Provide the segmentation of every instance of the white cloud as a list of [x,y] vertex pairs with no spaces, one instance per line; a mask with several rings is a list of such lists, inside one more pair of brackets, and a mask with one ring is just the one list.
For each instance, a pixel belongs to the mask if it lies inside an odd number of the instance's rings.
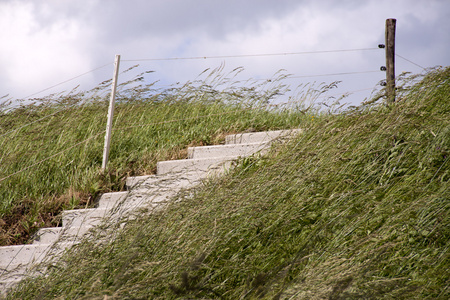
[[[112,64],[115,54],[121,54],[124,59],[294,52],[321,50],[346,49],[374,47],[384,42],[384,19],[393,17],[398,19],[397,27],[398,53],[426,67],[438,64],[448,65],[450,61],[448,52],[450,23],[450,3],[445,0],[398,0],[345,1],[281,0],[216,1],[196,0],[146,1],[142,0],[120,1],[65,1],[61,0],[31,1],[0,1],[0,39],[7,41],[0,49],[0,96],[9,92],[13,97],[22,97],[35,92],[109,62]],[[248,77],[266,77],[283,68],[296,75],[321,74],[338,72],[376,70],[384,63],[384,52],[380,51],[248,58],[242,59],[225,59],[229,70],[237,66],[244,66]],[[225,60],[166,61],[140,62],[144,70],[158,70],[151,78],[174,82],[192,79],[205,68],[219,66]],[[330,81],[338,79],[346,80],[348,89],[372,86],[385,75],[381,72],[371,75],[304,79]],[[80,83],[93,85],[112,76],[112,67],[84,76],[65,86],[66,90]],[[419,72],[420,68],[398,59],[398,70]],[[123,70],[136,62],[122,62]]]
[[[90,68],[89,53],[79,44],[85,34],[85,29],[79,20],[59,18],[43,27],[36,18],[35,7],[32,3],[11,2],[13,3],[1,3],[0,27],[7,29],[1,33],[1,39],[7,41],[1,49],[2,76],[4,80],[1,87],[3,95],[12,90],[15,97],[24,97],[28,93],[39,90],[55,83],[64,78],[68,78]],[[52,13],[47,10],[48,14]]]

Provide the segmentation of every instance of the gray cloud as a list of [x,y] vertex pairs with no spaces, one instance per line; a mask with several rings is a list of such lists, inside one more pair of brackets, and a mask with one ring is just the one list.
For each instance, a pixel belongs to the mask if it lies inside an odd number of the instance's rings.
[[138,0],[126,1],[112,0],[107,2],[93,1],[78,1],[74,2],[62,1],[49,1],[43,2],[27,1],[32,5],[41,29],[48,28],[64,20],[73,19],[85,22],[94,30],[99,31],[99,37],[106,41],[125,40],[147,36],[158,37],[164,37],[188,33],[206,34],[210,39],[221,38],[229,32],[245,30],[259,31],[259,21],[271,18],[280,18],[300,5],[304,1],[284,0],[274,2],[270,0],[257,0],[239,1],[235,0],[221,1],[196,0],[192,1],[179,0],[167,1],[152,1]]
[[397,40],[400,47],[399,51],[406,52],[417,60],[428,67],[440,64],[449,64],[449,62],[448,46],[450,46],[450,21],[450,14],[449,10],[436,11],[436,17],[429,19],[423,19],[418,16],[410,14],[406,16],[404,20],[398,20],[398,29]]
[[[203,0],[154,0],[150,1],[138,0],[124,1],[114,0],[66,1],[56,0],[36,1],[0,1],[0,27],[8,28],[8,32],[0,30],[0,38],[10,41],[0,48],[0,94],[9,93],[17,97],[45,88],[65,79],[112,61],[115,54],[122,54],[122,59],[267,53],[376,47],[378,43],[384,43],[384,23],[386,18],[397,17],[397,48],[400,54],[426,67],[438,64],[450,65],[450,56],[448,52],[450,24],[450,3],[445,0],[398,0],[341,1],[293,0],[240,0],[215,1]],[[247,59],[228,59],[225,64],[230,67],[243,66],[249,77],[266,77],[282,68],[295,75],[322,74],[337,72],[377,70],[383,63],[383,51],[374,52],[362,52],[305,56],[267,57]],[[143,68],[158,70],[151,76],[168,82],[192,79],[205,68],[218,66],[224,60],[206,60],[208,61],[141,62]],[[325,81],[342,80],[348,89],[374,86],[384,73],[356,77],[318,78]],[[87,83],[95,84],[111,76],[111,70],[107,68],[81,78],[69,86]],[[418,67],[398,59],[398,70],[421,71]]]
[[[112,22],[111,17],[117,20],[116,29],[131,35],[138,33],[146,32],[157,35],[162,36],[196,31],[200,34],[206,34],[211,38],[219,38],[228,32],[250,29],[258,30],[258,23],[263,19],[280,17],[301,4],[301,1],[277,1],[275,6],[273,1],[267,0],[259,1],[255,0],[245,1],[238,1],[234,0],[228,1],[188,1],[179,0],[175,1],[129,1],[125,10],[115,10],[116,15],[106,15],[107,21]],[[122,2],[118,1],[114,1],[112,5],[122,6]],[[119,22],[123,18],[129,22]]]

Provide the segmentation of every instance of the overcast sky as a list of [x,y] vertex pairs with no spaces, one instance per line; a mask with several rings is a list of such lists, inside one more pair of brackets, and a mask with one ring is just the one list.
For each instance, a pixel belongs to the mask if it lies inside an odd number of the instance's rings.
[[[224,73],[240,66],[245,69],[240,78],[269,78],[280,69],[296,77],[288,82],[294,86],[301,83],[342,81],[337,92],[357,91],[347,101],[358,105],[386,75],[378,69],[385,64],[385,53],[382,49],[308,54],[191,60],[158,60],[126,61],[142,59],[245,55],[377,48],[377,44],[384,43],[386,18],[397,18],[396,53],[412,62],[396,57],[396,74],[406,71],[420,73],[422,69],[439,65],[450,66],[450,0],[244,0],[126,0],[79,0],[75,1],[57,0],[0,0],[0,97],[7,94],[12,98],[39,97],[63,90],[68,90],[80,84],[82,89],[89,89],[112,76],[115,53],[122,57],[121,71],[135,64],[141,65],[132,71],[135,75],[142,71],[153,70],[146,78],[150,81],[160,80],[160,84],[167,84],[195,79],[202,70],[226,64]],[[371,73],[310,77],[304,76],[371,71]],[[76,79],[43,92],[38,92],[75,77]],[[120,75],[119,81],[123,81],[134,74]],[[102,66],[104,67],[79,77],[77,76]]]

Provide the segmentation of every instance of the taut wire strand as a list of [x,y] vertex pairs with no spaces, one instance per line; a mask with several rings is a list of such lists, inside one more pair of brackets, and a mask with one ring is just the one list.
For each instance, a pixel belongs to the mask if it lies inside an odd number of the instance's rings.
[[295,52],[276,53],[254,54],[230,55],[206,56],[184,57],[158,58],[153,58],[131,59],[126,59],[121,61],[151,61],[174,60],[187,60],[210,59],[234,58],[251,57],[274,56],[297,55],[312,54],[335,53],[341,52],[362,51],[375,50],[379,50],[379,48],[363,48],[359,49],[352,49],[330,50],[313,51]]
[[22,98],[23,99],[25,99],[33,96],[45,91],[71,81],[78,78],[95,71],[105,67],[109,65],[111,65],[111,63],[110,63],[103,65],[89,71],[85,72],[81,74],[66,80],[54,85],[39,91]]
[[425,70],[425,68],[414,62],[398,54],[394,54],[397,56],[408,62],[421,68],[424,70]]

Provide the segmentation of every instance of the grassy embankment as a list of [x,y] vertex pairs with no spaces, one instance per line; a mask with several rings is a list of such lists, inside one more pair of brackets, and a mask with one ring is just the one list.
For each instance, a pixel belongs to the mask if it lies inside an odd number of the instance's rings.
[[165,210],[128,224],[118,239],[110,243],[86,241],[49,272],[49,276],[22,284],[11,298],[36,299],[171,299],[176,298],[193,299],[281,299],[291,297],[295,299],[448,299],[450,295],[450,217],[449,161],[450,151],[450,68],[430,72],[423,80],[401,95],[401,100],[390,107],[376,104],[335,115],[316,114],[313,121],[304,119],[300,126],[306,129],[305,133],[261,159],[253,158],[242,160],[237,168],[222,178],[209,182],[190,193],[185,201],[175,201]]
[[134,82],[125,83],[120,90],[115,112],[108,172],[104,174],[100,171],[108,106],[108,82],[87,93],[79,93],[67,96],[38,99],[31,105],[25,105],[8,112],[4,107],[0,115],[0,246],[26,243],[32,234],[42,227],[59,226],[61,221],[60,212],[64,209],[84,208],[92,205],[96,197],[103,192],[123,190],[126,177],[154,173],[157,161],[187,157],[186,146],[216,144],[222,142],[225,134],[247,130],[264,130],[297,127],[305,116],[297,112],[274,110],[270,112],[264,108],[267,101],[285,89],[281,75],[270,82],[250,84],[244,87],[215,70],[201,82],[188,83],[180,88],[169,88],[165,90],[154,90],[152,85],[138,85]]

